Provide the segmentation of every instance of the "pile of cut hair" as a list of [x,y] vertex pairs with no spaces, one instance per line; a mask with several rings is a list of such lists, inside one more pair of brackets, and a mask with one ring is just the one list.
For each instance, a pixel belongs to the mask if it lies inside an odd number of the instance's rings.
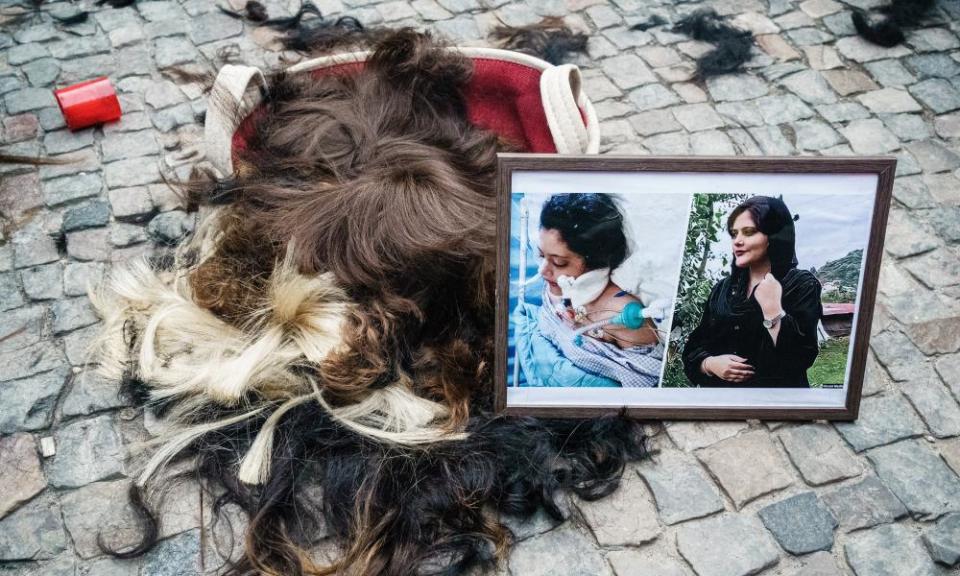
[[[183,191],[198,220],[194,234],[168,257],[117,267],[93,298],[105,325],[95,347],[102,374],[120,383],[123,393],[170,424],[130,493],[144,520],[143,540],[133,548],[110,551],[119,556],[137,556],[156,543],[158,531],[152,496],[179,474],[199,477],[218,514],[237,504],[249,515],[243,555],[223,565],[228,574],[334,574],[367,575],[456,574],[474,566],[489,567],[504,559],[513,538],[505,517],[527,518],[541,510],[559,520],[565,516],[559,500],[570,492],[590,501],[615,491],[626,463],[646,456],[642,425],[622,415],[586,420],[552,420],[492,415],[495,248],[495,168],[497,151],[521,148],[468,122],[463,91],[471,75],[472,61],[421,33],[401,30],[377,38],[365,66],[352,73],[272,75],[260,106],[241,124],[242,143],[235,142],[232,175],[196,169]],[[330,565],[310,555],[323,525],[339,542],[340,556]]]

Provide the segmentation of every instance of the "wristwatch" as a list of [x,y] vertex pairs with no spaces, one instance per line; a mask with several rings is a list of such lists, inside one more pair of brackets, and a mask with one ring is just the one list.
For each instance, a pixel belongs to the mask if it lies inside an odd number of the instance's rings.
[[776,326],[780,320],[786,315],[785,311],[781,310],[777,315],[770,319],[764,318],[762,323],[765,329],[770,329]]

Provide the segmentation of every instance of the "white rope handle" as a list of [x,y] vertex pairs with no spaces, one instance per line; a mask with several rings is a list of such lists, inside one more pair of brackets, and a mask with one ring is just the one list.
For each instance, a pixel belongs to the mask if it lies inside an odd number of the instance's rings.
[[582,81],[579,69],[574,65],[566,64],[545,69],[542,74],[540,83],[541,95],[548,124],[558,152],[562,154],[595,154],[599,152],[599,126],[595,111],[591,103],[582,90]]
[[266,81],[261,71],[254,66],[224,65],[218,74],[208,100],[204,131],[205,157],[222,178],[233,173],[232,156],[232,139],[241,122],[259,103],[261,99],[260,88],[266,88]]

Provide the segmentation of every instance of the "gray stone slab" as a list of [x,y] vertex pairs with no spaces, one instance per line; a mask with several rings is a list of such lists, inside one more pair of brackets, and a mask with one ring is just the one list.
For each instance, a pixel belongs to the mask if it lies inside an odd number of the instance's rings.
[[52,485],[60,487],[77,487],[121,474],[123,470],[124,447],[110,415],[105,415],[74,422],[60,428],[55,435],[57,453],[48,465],[48,479]]
[[105,137],[101,144],[104,162],[154,155],[160,151],[153,130],[144,130],[137,132],[125,132],[113,134]]
[[110,44],[107,38],[102,35],[95,35],[86,37],[73,37],[73,38],[61,36],[61,40],[46,44],[49,48],[51,55],[55,58],[62,60],[76,59],[82,57],[105,53],[110,51]]
[[826,149],[841,143],[842,139],[838,133],[827,124],[819,120],[810,120],[792,124],[796,137],[798,149],[815,151]]
[[65,493],[61,499],[64,521],[76,551],[81,558],[89,559],[103,554],[98,544],[98,539],[102,539],[106,545],[114,549],[124,549],[136,544],[139,539],[139,520],[128,501],[129,479],[107,482],[96,482]]
[[586,520],[598,542],[602,546],[634,546],[649,542],[657,538],[662,531],[650,493],[636,474],[628,473],[623,476],[620,487],[611,495],[594,502],[578,501],[577,506]]
[[865,119],[870,117],[870,112],[858,103],[852,102],[841,102],[834,104],[817,105],[816,109],[824,119],[830,122],[847,122],[853,120]]
[[0,310],[9,310],[22,306],[25,302],[16,273],[10,272],[0,274]]
[[5,487],[0,493],[0,520],[45,489],[47,484],[42,470],[39,458],[38,448],[35,438],[30,434],[16,434],[11,436],[0,437],[0,485]]
[[889,115],[880,115],[880,117],[886,127],[894,133],[901,141],[923,140],[932,136],[932,131],[930,125],[918,114],[891,114]]
[[692,153],[696,155],[731,156],[736,155],[736,150],[732,141],[725,133],[718,130],[709,130],[699,132],[691,138]]
[[709,77],[706,82],[707,89],[715,102],[751,100],[769,94],[769,88],[766,82],[755,76],[748,74],[723,74]]
[[694,458],[681,452],[672,450],[659,453],[650,460],[640,464],[638,471],[653,493],[660,516],[663,522],[668,525],[709,515],[724,510],[723,500],[712,481]]
[[149,184],[161,181],[157,156],[147,156],[137,158],[122,160],[104,165],[104,172],[107,185],[110,189],[128,187]]
[[61,414],[66,417],[85,415],[100,411],[114,409],[128,404],[120,398],[117,383],[105,379],[92,370],[88,369],[72,376],[72,387],[63,402],[61,408]]
[[933,559],[938,563],[953,567],[960,565],[960,514],[954,513],[943,516],[934,526],[925,527],[923,540]]
[[688,132],[694,132],[718,128],[723,126],[724,122],[710,104],[703,103],[701,104],[692,104],[674,107],[671,110],[676,119]]
[[61,334],[96,323],[98,318],[88,298],[84,297],[61,299],[51,306],[52,320],[52,328],[55,335]]
[[770,437],[765,431],[757,430],[726,440],[700,451],[698,455],[738,508],[758,497],[786,487],[793,483],[793,479]]
[[901,389],[925,422],[931,434],[938,438],[945,438],[960,435],[960,407],[957,402],[935,374],[928,373],[921,377],[904,383]]
[[826,81],[821,73],[815,70],[805,70],[786,77],[780,81],[782,85],[806,102],[812,104],[827,104],[837,102],[837,95]]
[[81,561],[78,566],[76,576],[138,576],[140,573],[140,558],[136,558],[125,560],[116,559],[109,557],[102,557],[88,561]]
[[42,44],[36,43],[29,43],[15,46],[7,50],[7,62],[13,66],[20,66],[37,59],[48,57],[50,55],[47,47]]
[[913,142],[906,145],[906,147],[917,160],[924,172],[928,174],[953,170],[960,168],[960,156],[942,144],[931,140],[932,141]]
[[44,336],[43,330],[46,312],[45,307],[37,305],[17,309],[0,314],[0,352],[7,352],[22,349],[37,344]]
[[29,63],[23,66],[22,69],[31,85],[37,87],[48,86],[54,83],[60,75],[60,65],[56,60],[49,58],[43,58]]
[[63,231],[68,232],[106,225],[110,219],[110,207],[107,201],[98,198],[68,208],[64,211],[63,218]]
[[194,530],[174,537],[161,542],[143,557],[143,563],[142,574],[153,576],[201,576],[200,565],[200,541],[199,530]]
[[21,279],[24,291],[31,300],[46,300],[59,298],[63,295],[62,282],[62,266],[58,263],[52,263],[32,268],[21,270]]
[[949,82],[943,79],[937,78],[931,78],[910,86],[909,92],[935,113],[940,114],[960,108],[960,92]]
[[756,517],[723,514],[710,518],[685,524],[677,530],[677,549],[686,561],[691,565],[698,576],[746,576],[757,573],[779,562],[778,547]]
[[629,101],[634,104],[639,112],[661,108],[679,103],[679,99],[675,94],[665,87],[659,84],[648,84],[632,91],[628,96]]
[[785,94],[776,96],[765,96],[756,100],[757,104],[766,124],[775,125],[801,120],[813,116],[814,111],[799,98],[792,94]]
[[162,69],[195,62],[199,59],[199,55],[193,44],[185,38],[181,37],[160,37],[155,40],[154,45],[154,60],[158,68]]
[[27,349],[0,354],[0,361],[7,361],[2,376],[5,382],[0,383],[0,406],[5,407],[0,413],[0,433],[10,433],[22,430],[33,430],[48,427],[52,419],[52,410],[58,395],[66,379],[66,371],[56,370],[40,374],[36,373],[62,367],[62,354],[49,342]]
[[722,440],[735,436],[741,431],[748,427],[746,422],[675,421],[667,424],[666,430],[669,437],[681,450],[688,452],[714,444]]
[[883,114],[890,114],[916,112],[921,112],[923,108],[907,91],[897,88],[885,88],[868,92],[857,97],[862,104],[874,113]]
[[178,210],[157,214],[150,222],[147,228],[148,234],[158,243],[170,245],[177,243],[193,229],[194,217],[184,212]]
[[927,443],[921,440],[910,440],[871,450],[867,455],[874,466],[880,479],[903,503],[914,517],[921,518],[931,517],[935,518],[945,513],[960,511],[960,479],[952,472]]
[[929,556],[924,549],[919,537],[906,526],[898,525],[885,525],[868,531],[860,532],[851,536],[845,547],[845,553],[847,561],[857,576],[936,576],[938,572]]
[[96,228],[67,233],[67,251],[68,255],[77,260],[84,261],[105,261],[109,259],[111,255],[111,248],[109,242],[109,231],[105,228]]
[[[522,542],[514,547],[509,558],[509,566],[512,574],[521,574],[528,576],[613,576],[610,568],[598,549],[588,544],[588,538],[568,524],[559,528]],[[549,558],[550,562],[545,562],[544,558]]]
[[907,65],[916,75],[921,80],[929,78],[951,78],[960,73],[960,63],[953,59],[947,54],[935,53],[910,56],[904,59]]
[[652,551],[647,547],[641,550],[628,549],[611,551],[607,555],[607,559],[611,565],[616,576],[648,576],[652,575],[663,576],[692,576],[692,572],[685,566],[683,562],[660,551]]
[[837,568],[837,563],[832,554],[828,552],[817,552],[804,558],[801,568],[790,576],[843,576],[843,573]]
[[[51,341],[47,340],[23,350],[16,350],[0,354],[0,366],[4,366],[4,370],[0,374],[0,381],[17,380],[59,368],[64,366],[63,352]],[[4,387],[13,386],[12,384],[4,384]]]
[[660,133],[677,131],[682,129],[681,125],[676,121],[670,111],[666,110],[654,110],[634,115],[630,118],[630,122],[639,135],[644,136],[648,136]]
[[0,561],[19,560],[40,560],[53,558],[66,549],[68,544],[64,532],[58,503],[51,493],[47,494],[33,500],[0,521]]
[[897,393],[863,399],[858,420],[851,422],[839,422],[834,425],[848,443],[858,452],[904,439],[922,435],[926,431],[923,423],[903,396]]
[[822,550],[831,550],[834,540],[834,530],[838,524],[832,515],[818,499],[813,492],[805,492],[769,505],[759,510],[758,514],[766,527],[774,536],[782,548],[791,554],[799,555]]
[[800,472],[806,482],[812,485],[817,486],[843,479],[857,476],[862,473],[862,467],[855,456],[836,433],[828,426],[821,424],[811,424],[784,430],[778,435],[791,461]]
[[854,120],[847,126],[841,129],[841,133],[846,137],[854,151],[860,154],[879,154],[889,152],[900,148],[900,143],[896,136],[886,129],[880,119],[867,119],[865,120]]
[[900,60],[882,60],[865,64],[865,67],[877,82],[888,87],[902,87],[916,82],[916,77],[906,69]]
[[621,89],[630,89],[645,84],[656,82],[657,78],[641,58],[633,54],[623,54],[601,61],[600,66],[606,75]]
[[43,182],[43,188],[45,203],[51,207],[75,200],[99,195],[104,187],[99,173],[89,173],[47,180]]
[[12,115],[57,106],[56,101],[51,90],[44,88],[26,88],[9,92],[4,95],[4,101],[7,113]]
[[106,265],[98,262],[69,262],[64,269],[64,291],[67,296],[78,296],[88,294],[89,289],[95,287],[101,282],[106,270]]
[[189,35],[191,40],[195,45],[199,45],[224,39],[239,35],[243,32],[243,25],[242,21],[232,18],[219,11],[215,11],[195,18],[190,19],[190,26]]
[[890,48],[882,47],[871,43],[857,36],[849,36],[838,40],[835,45],[841,54],[847,58],[861,63],[890,58],[898,58],[910,54],[910,50],[903,46],[897,46]]

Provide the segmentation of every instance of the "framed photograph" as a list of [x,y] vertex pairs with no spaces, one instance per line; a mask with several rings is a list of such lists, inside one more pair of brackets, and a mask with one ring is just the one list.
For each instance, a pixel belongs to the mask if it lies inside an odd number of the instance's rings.
[[621,157],[503,154],[499,158],[497,295],[496,408],[509,413],[559,417],[591,416],[623,409],[640,418],[724,419],[729,418],[853,420],[857,417],[896,159],[884,157],[730,157]]

